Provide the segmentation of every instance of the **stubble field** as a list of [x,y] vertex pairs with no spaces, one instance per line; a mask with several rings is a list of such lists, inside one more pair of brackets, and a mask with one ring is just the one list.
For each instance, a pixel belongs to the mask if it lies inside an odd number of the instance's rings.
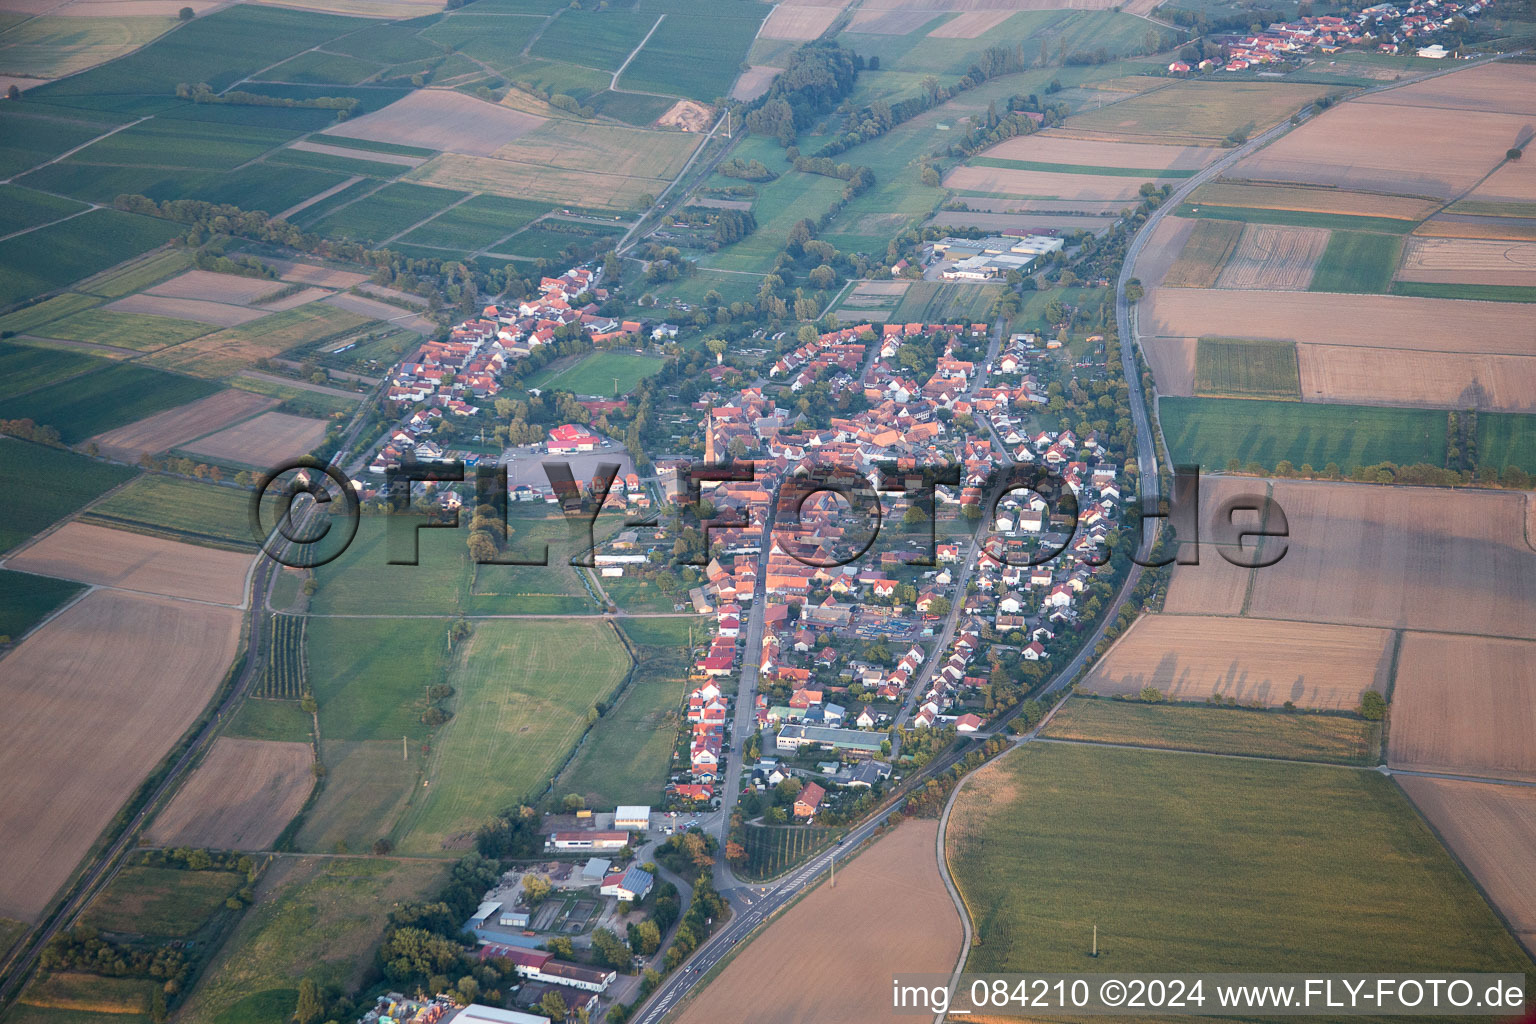
[[129,462],[136,462],[144,453],[158,453],[219,430],[276,404],[276,400],[235,389],[228,389],[192,403],[160,413],[91,438],[105,454]]
[[1471,354],[1454,351],[1432,352],[1395,350],[1382,348],[1303,344],[1298,346],[1302,396],[1308,401],[1411,407],[1455,408],[1512,412],[1536,412],[1536,358],[1528,356]]
[[1374,217],[1416,221],[1432,213],[1441,205],[1432,200],[1352,191],[1335,188],[1315,188],[1299,185],[1255,184],[1227,181],[1216,181],[1201,186],[1188,200],[1194,205],[1243,208]]
[[216,740],[205,758],[147,832],[150,842],[161,845],[241,850],[267,850],[305,802],[314,783],[312,749],[308,743],[267,741],[223,736]]
[[1536,286],[1536,243],[1473,239],[1434,238],[1411,236],[1406,241],[1397,277],[1401,280],[1441,283],[1516,286]]
[[[1166,218],[1163,222],[1175,224],[1161,240],[1155,234],[1151,241],[1154,246],[1161,241],[1167,245],[1168,254],[1177,250],[1177,258],[1160,275],[1157,256],[1138,262],[1138,273],[1145,275],[1142,281],[1158,286],[1208,289],[1214,287],[1245,230],[1245,226],[1237,222],[1211,219],[1191,221],[1178,218]],[[1176,230],[1183,238],[1182,247],[1174,251],[1173,245],[1177,240]],[[1157,230],[1163,231],[1161,223]]]
[[[961,946],[962,927],[937,869],[936,822],[908,821],[839,870],[836,888],[820,887],[780,917],[748,945],[680,1015],[677,1024],[704,1024],[741,1017],[741,1007],[751,1006],[754,1024],[800,1024],[810,1021],[904,1021],[912,1018],[891,1013],[890,978],[893,972],[945,973],[953,967]],[[857,956],[807,955],[846,946],[856,944]],[[784,971],[793,969],[794,985],[784,985]]]
[[34,634],[0,663],[0,697],[8,711],[0,725],[0,776],[7,780],[7,799],[0,804],[0,823],[9,839],[0,849],[0,916],[33,921],[144,776],[197,718],[234,656],[242,622],[236,609],[135,594],[99,592],[90,594]]
[[446,89],[416,90],[383,108],[325,130],[323,134],[430,150],[486,156],[546,123],[547,119]]
[[[1355,708],[1367,688],[1386,692],[1389,632],[1380,629],[1202,616],[1152,615],[1141,618],[1093,668],[1081,685],[1084,690],[1101,695],[1137,694],[1144,687],[1153,686],[1173,701],[1202,701],[1214,694],[1243,703],[1279,706],[1288,701],[1304,709],[1347,710]],[[1185,567],[1189,572],[1199,573],[1202,567]]]
[[6,561],[10,568],[102,586],[238,607],[244,602],[246,577],[252,558],[251,554],[202,548],[159,538],[72,521]]
[[1399,776],[1397,781],[1484,890],[1528,950],[1536,952],[1536,789],[1449,780]]
[[1006,194],[1035,198],[1051,198],[1063,200],[1131,200],[1137,197],[1141,182],[1138,178],[1042,171],[1033,171],[981,166],[957,166],[945,178],[943,184],[948,189]]
[[1209,147],[1193,146],[1102,142],[1062,136],[1049,129],[1035,134],[1008,139],[984,151],[984,156],[1070,165],[1161,170],[1194,170],[1206,166],[1216,157],[1217,152]]
[[1393,694],[1389,762],[1393,768],[1536,781],[1536,700],[1536,645],[1523,641],[1407,632],[1403,639]]
[[1216,279],[1216,287],[1227,289],[1257,289],[1291,291],[1306,291],[1329,241],[1330,233],[1323,229],[1249,224],[1243,226],[1241,237],[1229,260]]
[[310,452],[323,440],[326,432],[326,422],[284,413],[266,412],[252,419],[213,434],[184,447],[189,453],[253,466],[264,469],[287,459]]

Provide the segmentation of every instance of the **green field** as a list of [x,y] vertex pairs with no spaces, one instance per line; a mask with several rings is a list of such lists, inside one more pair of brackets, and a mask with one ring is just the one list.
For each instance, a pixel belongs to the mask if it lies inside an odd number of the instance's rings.
[[1477,414],[1477,432],[1478,460],[1481,468],[1501,471],[1513,465],[1531,473],[1536,473],[1536,415],[1512,413],[1481,412]]
[[1178,464],[1199,464],[1207,471],[1221,471],[1234,459],[1245,466],[1254,461],[1271,470],[1284,459],[1299,467],[1306,463],[1319,470],[1332,461],[1347,472],[1355,467],[1380,463],[1445,465],[1447,423],[1443,411],[1234,399],[1164,397],[1159,400],[1158,413],[1171,458]]
[[0,186],[0,236],[38,226],[86,210],[85,205],[66,198],[59,197],[12,185]]
[[547,204],[488,195],[474,198],[442,214],[403,237],[403,242],[467,252],[491,248],[498,241],[517,231],[551,208]]
[[275,216],[313,196],[346,180],[345,173],[326,169],[303,169],[263,162],[250,165],[229,173],[220,175],[208,185],[190,190],[186,198],[235,205],[247,210],[263,211]]
[[1197,170],[1175,170],[1150,168],[1131,168],[1104,166],[1067,164],[999,158],[977,157],[968,161],[968,165],[1041,172],[1142,178],[1147,180],[1160,179],[1180,179],[1194,176]]
[[528,387],[567,390],[579,395],[607,398],[625,395],[633,391],[644,378],[659,371],[665,363],[661,358],[616,351],[595,351],[565,370],[552,373],[547,369],[526,382]]
[[202,122],[154,118],[113,134],[72,155],[69,160],[80,164],[173,167],[201,170],[229,171],[292,139],[297,132]]
[[181,319],[147,314],[118,312],[101,309],[89,309],[53,322],[34,331],[37,335],[53,339],[92,342],[141,351],[151,351],[190,340],[220,330],[217,326]]
[[110,209],[99,209],[0,242],[0,262],[8,271],[0,280],[0,306],[7,306],[62,287],[97,273],[124,260],[161,245],[182,230],[179,225]]
[[1536,286],[1512,286],[1435,283],[1396,281],[1391,284],[1390,293],[1395,295],[1482,301],[1518,302],[1536,303]]
[[164,534],[178,540],[253,549],[256,545],[250,524],[249,507],[253,492],[237,487],[223,486],[158,474],[146,474],[90,509],[85,518],[134,530]]
[[306,620],[302,617],[287,615],[273,615],[262,672],[254,691],[254,696],[284,700],[300,700],[310,691],[307,676],[304,639]]
[[465,197],[466,193],[408,183],[394,183],[369,196],[340,209],[312,225],[313,231],[333,237],[377,243],[405,231],[413,225]]
[[1200,396],[1265,398],[1299,400],[1299,371],[1295,344],[1291,342],[1214,338],[1200,338],[1197,344],[1195,391]]
[[71,376],[108,365],[104,360],[80,353],[63,350],[10,342],[0,342],[0,399],[8,398]]
[[915,281],[909,286],[887,322],[894,323],[922,322],[926,323],[985,322],[990,308],[1002,291],[1002,286],[997,284],[957,282]]
[[223,907],[225,899],[246,882],[243,874],[226,871],[192,871],[131,865],[121,871],[87,909],[83,923],[108,931],[159,937],[184,937],[196,931],[215,913]]
[[1417,221],[1390,218],[1276,209],[1238,207],[1183,203],[1175,211],[1177,216],[1225,220],[1285,226],[1313,227],[1333,230],[1405,235],[1410,233],[1419,225]]
[[1335,230],[1331,234],[1326,248],[1317,265],[1310,287],[1311,291],[1358,293],[1384,293],[1390,288],[1404,240],[1398,235]]
[[785,873],[831,843],[842,830],[811,825],[777,826],[748,825],[743,829],[743,842],[747,857],[744,865],[736,870],[745,878],[760,880],[769,879]]
[[[497,252],[522,256],[532,259],[556,259],[568,251],[589,252],[612,247],[612,242],[625,233],[625,227],[575,223],[554,219],[546,219],[523,229],[495,247]],[[569,225],[569,229],[562,229],[562,225]]]
[[427,707],[426,687],[443,681],[447,665],[447,619],[338,619],[311,616],[306,623],[308,668],[318,705],[321,736],[328,740],[393,740],[397,757],[402,736],[420,740],[428,734],[420,718]]
[[723,10],[719,5],[710,5],[693,18],[681,12],[671,12],[628,66],[618,82],[620,89],[676,95],[711,103],[728,94],[765,15],[762,11],[744,7]]
[[0,638],[7,642],[19,638],[45,617],[84,589],[83,585],[69,581],[8,570],[0,569]]
[[288,859],[268,870],[266,895],[244,915],[178,1013],[178,1020],[209,1024],[264,1024],[291,1015],[301,977],[350,990],[358,986],[385,929],[388,913],[400,903],[425,898],[440,885],[447,866],[435,862],[382,860],[374,858],[345,858],[336,860]]
[[28,419],[55,427],[65,442],[73,444],[92,436],[161,411],[205,397],[220,389],[213,383],[132,364],[114,364],[85,375],[56,383],[0,402],[0,419]]
[[263,699],[247,699],[225,727],[224,735],[235,737],[290,742],[309,742],[312,738],[312,724],[310,715],[304,712],[297,702]]
[[321,740],[320,759],[328,771],[295,839],[297,849],[323,853],[335,852],[340,845],[353,850],[367,850],[377,839],[388,836],[410,801],[421,793],[423,754],[419,746],[403,757],[399,739],[360,742]]
[[[109,130],[111,124],[94,124],[87,120],[42,116],[25,109],[7,109],[0,117],[0,135],[5,138],[6,144],[0,154],[0,175],[11,176],[21,173],[88,141]],[[7,108],[14,108],[19,105],[7,104]]]
[[977,930],[966,971],[1081,971],[1097,924],[1100,971],[1310,971],[1477,970],[1527,972],[1532,963],[1394,784],[1373,771],[1036,742],[1017,749],[970,781],[957,800],[947,835],[949,862]]
[[105,492],[133,477],[137,470],[101,462],[73,453],[9,438],[0,439],[0,489],[7,495],[5,516],[0,521],[0,551],[8,551],[27,538],[80,508]]
[[[570,767],[557,784],[557,795],[573,792],[584,795],[590,807],[606,809],[623,804],[656,804],[666,784],[680,721],[682,704],[689,687],[687,680],[686,631],[677,643],[641,647],[633,678],[615,705],[609,708],[587,736]],[[634,620],[647,623],[688,621],[682,620]],[[624,631],[631,632],[628,622]]]
[[1353,716],[1293,713],[1164,703],[1150,704],[1128,701],[1074,697],[1055,714],[1042,735],[1054,738],[1124,744],[1136,746],[1359,765],[1377,764],[1380,758],[1381,726]]
[[[549,26],[531,48],[532,56],[613,72],[617,70],[655,24],[658,15],[635,11],[614,9],[604,11],[573,9],[564,11]],[[523,77],[514,72],[514,78]]]
[[[536,797],[588,726],[588,711],[600,700],[609,699],[628,671],[629,659],[609,625],[594,620],[481,620],[447,676],[458,692],[452,701],[454,716],[433,738],[433,753],[428,765],[429,789],[401,823],[400,851],[425,855],[452,848],[448,841],[472,831],[505,807]],[[572,651],[581,651],[579,660],[572,662]]]
[[[130,260],[81,283],[81,290],[93,295],[115,299],[139,292],[192,266],[193,258],[186,250],[167,249]],[[56,298],[48,302],[58,302]]]
[[314,52],[306,52],[298,55],[261,73],[258,80],[307,84],[331,84],[354,85],[379,73],[381,66],[373,62],[341,54]]

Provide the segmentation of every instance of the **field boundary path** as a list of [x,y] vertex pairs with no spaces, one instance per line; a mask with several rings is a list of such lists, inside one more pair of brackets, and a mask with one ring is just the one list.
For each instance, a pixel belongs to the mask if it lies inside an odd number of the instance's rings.
[[610,91],[642,95],[668,95],[630,90],[621,90],[618,85],[620,77],[632,61],[640,52],[668,15],[663,12],[658,18],[646,35],[629,54],[617,70],[613,73],[610,84]]

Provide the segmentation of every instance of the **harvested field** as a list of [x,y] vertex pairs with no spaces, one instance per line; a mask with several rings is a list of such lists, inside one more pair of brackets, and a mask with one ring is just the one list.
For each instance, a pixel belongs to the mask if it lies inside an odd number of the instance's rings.
[[306,288],[300,291],[281,299],[261,304],[258,308],[264,313],[275,312],[282,312],[324,299],[333,294],[330,290],[318,288]]
[[1325,229],[1248,224],[1244,226],[1236,249],[1216,280],[1217,288],[1305,291],[1311,283],[1317,264],[1328,244],[1330,233]]
[[1209,288],[1215,284],[1243,234],[1243,225],[1232,221],[1203,220],[1192,223],[1192,230],[1187,228],[1181,232],[1184,241],[1177,258],[1161,277],[1161,285],[1168,287]]
[[105,454],[133,464],[145,453],[158,453],[218,430],[278,403],[274,399],[235,389],[227,389],[192,403],[151,416],[91,438]]
[[[889,991],[891,972],[948,973],[960,952],[962,927],[937,869],[937,822],[913,820],[904,823],[839,870],[836,888],[822,886],[782,915],[754,940],[680,1013],[678,1024],[699,1024],[739,1018],[741,1006],[753,1006],[753,1024],[801,1024],[812,1021],[901,1021],[911,1019],[891,1012]],[[859,935],[860,956],[849,960],[828,956],[805,957],[806,951],[833,949],[851,934]],[[783,965],[797,963],[795,986],[781,985]],[[890,893],[900,891],[901,900],[889,900]]]
[[1194,170],[1203,168],[1220,154],[1210,147],[1132,143],[1108,143],[1064,136],[1051,129],[1036,134],[1009,139],[984,151],[985,156],[1075,165],[1168,170]]
[[[1164,603],[1164,612],[1236,616],[1241,614],[1254,570],[1234,566],[1221,556],[1220,547],[1207,534],[1199,543],[1200,564],[1176,567]],[[1200,488],[1200,522],[1209,523],[1222,503],[1229,498],[1253,495],[1261,497],[1266,493],[1266,483],[1260,480],[1216,477],[1202,480]],[[1249,515],[1236,519],[1238,524],[1254,523],[1254,516]],[[1272,568],[1259,571],[1271,572]]]
[[310,284],[315,286],[339,289],[346,289],[368,282],[368,275],[349,271],[280,259],[268,259],[267,264],[277,271],[281,278],[286,281]]
[[[1081,686],[1087,692],[1103,695],[1135,694],[1150,685],[1174,701],[1202,701],[1214,694],[1241,702],[1277,706],[1289,701],[1304,709],[1349,710],[1357,706],[1365,689],[1386,693],[1390,664],[1388,630],[1237,618],[1161,614],[1144,616],[1096,664]],[[1204,566],[1184,566],[1176,572],[1198,574]]]
[[1012,9],[993,11],[972,11],[964,13],[932,30],[928,35],[933,38],[978,38],[1005,22],[1016,12]]
[[1536,357],[1413,351],[1394,349],[1302,344],[1297,347],[1303,400],[1307,401],[1519,412],[1536,411]]
[[883,35],[908,35],[939,17],[939,13],[929,10],[915,11],[885,10],[861,7],[853,16],[845,32],[853,33]]
[[1086,216],[1069,213],[1056,214],[1027,212],[1001,213],[943,211],[934,215],[926,224],[947,227],[977,227],[996,233],[1020,234],[1039,233],[1063,233],[1081,230],[1097,233],[1113,226],[1117,216]]
[[1360,98],[1360,103],[1446,108],[1459,111],[1476,111],[1536,115],[1536,67],[1502,62],[1467,69]]
[[[1536,201],[1536,161],[1523,159],[1507,162],[1469,193],[1464,200],[1469,203],[1522,204],[1528,205]],[[1532,156],[1536,156],[1536,147],[1526,146]]]
[[311,451],[324,439],[327,422],[283,413],[267,412],[248,421],[211,435],[183,448],[189,453],[264,468]]
[[1143,339],[1140,346],[1153,374],[1159,394],[1180,397],[1193,397],[1198,344],[1195,338],[1167,338],[1159,337]]
[[323,134],[434,150],[486,156],[546,123],[546,119],[450,90],[425,89],[415,91],[381,109],[328,129]]
[[1135,264],[1135,271],[1149,293],[1166,282],[1167,275],[1187,246],[1190,237],[1200,221],[1174,216],[1165,216],[1158,222]]
[[1139,311],[1143,333],[1171,337],[1225,336],[1292,340],[1314,344],[1360,346],[1374,348],[1521,355],[1536,355],[1536,337],[1530,329],[1530,312],[1513,303],[1481,303],[1400,296],[1315,293],[1254,292],[1187,289],[1161,289],[1151,293]]
[[118,589],[236,607],[243,604],[247,572],[252,560],[251,554],[199,547],[136,533],[72,521],[6,560],[8,568]]
[[806,41],[817,38],[831,26],[841,12],[841,6],[814,6],[778,4],[763,24],[759,34],[760,38]]
[[1536,653],[1531,642],[1407,632],[1403,638],[1392,698],[1389,763],[1393,768],[1536,781]]
[[254,365],[258,360],[275,356],[287,349],[363,327],[371,319],[322,302],[312,302],[307,305],[269,314],[253,321],[157,352],[151,360],[155,365],[202,377],[224,377]]
[[961,165],[950,171],[943,183],[945,188],[1007,194],[1024,197],[1066,200],[1132,200],[1137,198],[1141,181],[1135,177],[1105,176],[1057,172],[1030,171],[991,167],[975,167]]
[[1536,639],[1536,554],[1525,541],[1525,495],[1520,493],[1274,480],[1273,495],[1288,516],[1291,541],[1288,553],[1278,564],[1255,572],[1247,613],[1259,617],[1469,633]]
[[1404,196],[1381,195],[1338,189],[1266,184],[1255,185],[1219,181],[1200,186],[1188,201],[1195,205],[1229,206],[1242,208],[1282,210],[1409,220],[1419,220],[1434,212],[1441,204],[1428,200]]
[[580,172],[596,168],[607,174],[672,180],[701,141],[678,133],[625,126],[566,121],[547,126],[520,140],[517,145],[503,147],[493,155],[502,160],[525,165],[525,170],[561,169]]
[[1253,124],[1251,136],[1262,132],[1323,95],[1336,91],[1335,87],[1277,83],[1182,81],[1118,103],[1072,117],[1073,135],[1083,132],[1102,132],[1106,140],[1184,142],[1217,144],[1232,131]]
[[[658,195],[670,179],[611,172],[601,158],[588,166],[606,168],[600,171],[564,168],[542,163],[450,154],[446,154],[433,159],[410,174],[411,180],[446,188],[488,192],[497,195],[557,204],[571,204],[615,210],[627,210],[638,206],[642,195]],[[672,132],[651,132],[682,142],[691,148],[699,142],[697,135]],[[516,151],[527,155],[532,159],[539,151],[531,146]]]
[[387,302],[348,293],[338,293],[324,300],[328,304],[375,320],[386,321],[397,327],[404,327],[424,335],[432,335],[437,329],[437,325],[423,316]]
[[216,740],[205,759],[156,819],[147,834],[150,843],[239,850],[267,850],[303,806],[314,783],[312,747],[307,743],[241,739],[223,736]]
[[[215,328],[237,326],[265,315],[263,311],[212,301],[158,296],[147,293],[140,293],[123,298],[109,304],[104,308],[116,312],[155,315],[210,325],[210,334]],[[266,292],[276,291],[270,281]]]
[[1524,241],[1536,241],[1536,221],[1514,217],[1464,215],[1447,213],[1435,216],[1426,221],[1415,230],[1414,234],[1433,237],[1470,238]]
[[0,700],[8,710],[0,724],[0,776],[7,780],[7,797],[0,805],[0,824],[9,838],[0,848],[0,915],[33,922],[137,785],[196,719],[234,658],[242,617],[236,609],[119,592],[92,592],[28,638],[0,664]]
[[731,98],[740,101],[751,101],[767,91],[773,80],[782,69],[776,67],[753,65],[740,75],[732,89]]
[[1441,283],[1520,286],[1536,286],[1536,242],[1510,242],[1494,240],[1430,238],[1411,235],[1406,241],[1402,260],[1397,273],[1397,279]]
[[146,290],[146,294],[173,298],[199,300],[236,305],[246,305],[277,290],[282,286],[271,280],[193,269],[180,274]]
[[1536,954],[1536,789],[1439,779],[1399,776],[1396,780],[1481,887],[1526,948]]
[[[1231,176],[1275,182],[1293,182],[1446,199],[1468,190],[1501,162],[1529,120],[1523,116],[1382,104],[1346,103],[1336,106],[1237,164]],[[1430,136],[1438,143],[1428,148],[1421,141]]]

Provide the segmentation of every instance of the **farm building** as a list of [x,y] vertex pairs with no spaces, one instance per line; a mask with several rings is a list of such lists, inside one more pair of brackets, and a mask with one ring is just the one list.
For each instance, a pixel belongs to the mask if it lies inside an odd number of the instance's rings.
[[582,831],[580,832],[557,832],[550,834],[546,842],[546,848],[554,850],[617,850],[629,844],[629,833],[621,831]]
[[551,1024],[548,1017],[510,1010],[501,1009],[477,1004],[470,1004],[449,1020],[454,1024]]
[[529,913],[525,911],[506,909],[499,914],[498,923],[501,927],[527,928],[530,920]]
[[[570,986],[592,992],[604,992],[617,976],[613,971],[588,968],[556,960],[553,953],[534,949],[525,949],[503,945],[487,945],[480,948],[481,959],[500,958],[512,962],[517,976],[531,981]],[[494,1019],[483,1019],[483,1024],[502,1024]]]
[[632,866],[623,872],[612,874],[604,878],[600,891],[601,895],[609,895],[632,902],[644,899],[649,893],[654,883],[654,878],[650,873],[638,867]]
[[467,928],[471,930],[484,927],[491,918],[502,906],[501,901],[484,901],[479,907],[468,923]]
[[594,857],[588,860],[582,871],[582,881],[587,882],[601,882],[609,873],[611,861],[605,858]]
[[614,816],[613,825],[615,829],[620,829],[644,831],[650,829],[650,820],[651,808],[646,805],[622,805],[617,808]]

